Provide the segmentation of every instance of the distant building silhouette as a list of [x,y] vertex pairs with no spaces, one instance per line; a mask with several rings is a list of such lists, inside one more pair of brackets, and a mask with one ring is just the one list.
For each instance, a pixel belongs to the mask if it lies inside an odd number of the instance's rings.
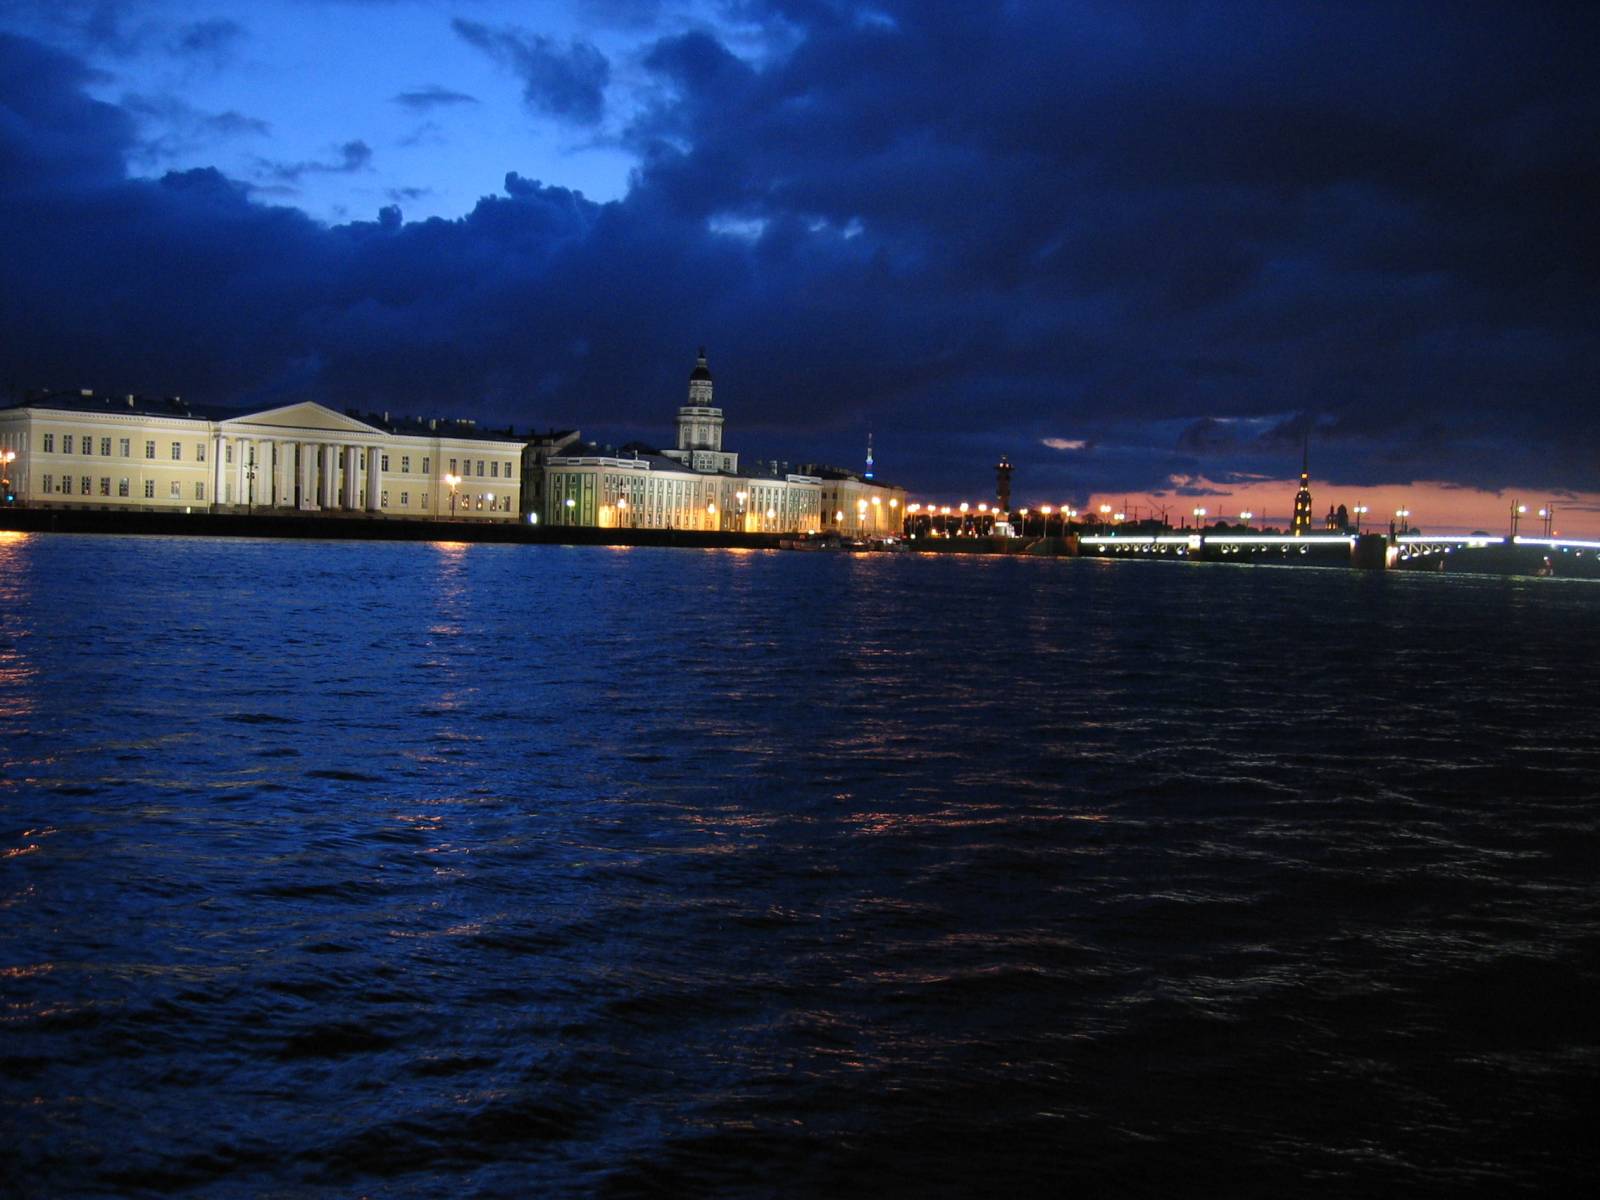
[[1311,532],[1312,520],[1312,498],[1309,486],[1308,434],[1303,446],[1303,459],[1300,485],[1295,497],[1292,530],[1293,536],[1303,536]]
[[997,482],[996,507],[1003,513],[1009,513],[1011,498],[1011,479],[1013,468],[1006,455],[1002,454],[1001,458],[996,467]]

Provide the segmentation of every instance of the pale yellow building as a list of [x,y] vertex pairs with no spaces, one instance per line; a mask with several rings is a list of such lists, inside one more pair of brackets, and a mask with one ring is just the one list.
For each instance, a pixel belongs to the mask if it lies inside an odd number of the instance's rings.
[[197,409],[176,398],[102,397],[76,391],[40,398],[0,411],[0,452],[16,454],[8,468],[16,503],[27,506],[206,512],[298,511],[372,516],[449,517],[511,521],[519,519],[521,438],[478,431],[471,423],[365,420],[307,401],[255,412]]
[[901,536],[907,495],[902,487],[864,479],[852,473],[824,468],[812,468],[818,472],[825,529],[849,537],[869,539]]

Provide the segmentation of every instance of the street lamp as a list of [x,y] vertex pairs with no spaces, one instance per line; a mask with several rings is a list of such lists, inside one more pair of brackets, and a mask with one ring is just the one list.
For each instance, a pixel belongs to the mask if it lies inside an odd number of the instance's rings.
[[[457,488],[462,480],[461,476],[454,474],[446,474],[443,481],[451,488],[451,516],[454,520],[456,513]],[[567,503],[570,507],[572,503],[570,497]]]
[[863,498],[857,500],[857,527],[856,531],[858,535],[865,533],[867,501]]
[[1253,520],[1253,511],[1241,511],[1240,516],[1241,521],[1247,529],[1251,527],[1251,523]]
[[1021,522],[1019,528],[1019,536],[1026,537],[1026,527],[1027,519],[1030,510],[1026,507],[1022,507],[1019,511]]
[[627,498],[619,496],[617,502],[617,527],[621,527],[626,517],[625,515],[629,509]]
[[1396,510],[1396,517],[1400,519],[1401,523],[1400,532],[1406,534],[1409,530],[1408,518],[1411,514],[1411,510],[1406,506]]
[[[576,503],[575,498],[571,497],[567,497],[563,503],[567,511],[567,523],[570,525],[575,523],[575,516],[574,511]],[[454,493],[452,493],[452,513],[454,510]]]
[[881,497],[875,495],[871,498],[872,510],[872,531],[875,535],[878,531],[879,521],[879,514],[881,510]]
[[1543,520],[1543,536],[1548,539],[1552,537],[1552,528],[1554,517],[1554,503],[1548,503],[1539,509],[1537,515]]
[[1196,521],[1196,525],[1197,531],[1201,526],[1201,521],[1207,514],[1207,510],[1205,507],[1197,506],[1191,510]]
[[715,527],[715,521],[717,510],[715,503],[712,501],[707,503],[708,520],[713,528]]
[[740,490],[735,493],[738,504],[738,524],[740,532],[745,532],[745,507],[747,496],[747,491]]
[[1355,531],[1359,535],[1362,516],[1369,512],[1369,507],[1364,504],[1358,504],[1353,507],[1352,511],[1356,518]]
[[892,497],[889,502],[891,510],[891,526],[895,527],[898,533],[904,535],[904,526],[899,524],[898,515],[894,510],[898,509],[900,503],[897,497]]

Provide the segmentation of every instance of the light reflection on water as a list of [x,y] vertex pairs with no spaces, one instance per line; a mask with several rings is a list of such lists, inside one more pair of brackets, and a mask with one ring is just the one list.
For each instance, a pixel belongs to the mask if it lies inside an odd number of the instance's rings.
[[1487,1191],[1576,1183],[1594,1163],[1578,1126],[1593,1066],[1597,714],[1572,672],[1600,651],[1595,590],[1524,581],[1095,562],[518,547],[30,537],[0,541],[0,911],[0,1110],[24,1193],[505,1195],[1035,1192],[1126,1179],[1132,1192]]

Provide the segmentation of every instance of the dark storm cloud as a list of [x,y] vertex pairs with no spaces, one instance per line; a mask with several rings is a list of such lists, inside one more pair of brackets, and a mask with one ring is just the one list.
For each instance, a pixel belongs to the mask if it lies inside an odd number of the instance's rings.
[[443,88],[437,85],[428,86],[400,93],[392,98],[394,102],[411,111],[424,112],[441,107],[452,107],[479,103],[477,98],[468,94]]
[[175,47],[179,53],[204,57],[214,62],[221,62],[227,58],[244,35],[244,28],[233,20],[217,18],[199,21],[182,26],[177,32]]
[[[87,99],[83,68],[25,41],[0,41],[0,245],[6,265],[4,383],[86,383],[238,400],[305,394],[334,403],[663,435],[693,346],[708,341],[739,449],[857,462],[871,426],[885,474],[924,488],[981,488],[1001,451],[1018,464],[1019,487],[1057,500],[1158,488],[1188,496],[1220,484],[1295,473],[1307,428],[1318,473],[1365,485],[1424,478],[1600,489],[1600,249],[1591,226],[1600,175],[1587,146],[1600,106],[1584,51],[1595,30],[1589,9],[1414,5],[1017,5],[1005,13],[886,2],[867,15],[817,2],[740,10],[781,30],[785,51],[752,62],[707,28],[656,40],[636,60],[652,81],[620,136],[640,162],[626,199],[605,205],[516,174],[462,219],[404,224],[397,213],[327,229],[206,171],[149,182],[123,178],[136,142],[128,112]],[[535,36],[460,21],[457,32],[522,73],[531,107],[591,122],[601,116],[608,67]],[[283,170],[361,170],[363,153]]]
[[138,119],[146,134],[131,157],[148,162],[160,162],[197,151],[223,140],[241,137],[267,136],[271,131],[268,122],[230,110],[218,113],[203,112],[174,95],[133,95],[122,97],[121,108]]
[[590,43],[573,40],[563,50],[551,38],[511,28],[494,29],[475,21],[456,17],[451,25],[461,38],[511,68],[524,81],[523,101],[533,110],[580,124],[597,124],[604,112],[604,90],[610,78],[610,61]]
[[287,163],[260,160],[260,168],[265,176],[284,182],[293,183],[308,174],[348,174],[363,171],[369,167],[372,157],[372,150],[365,142],[358,139],[342,144],[337,150],[338,157],[331,161],[310,160]]

